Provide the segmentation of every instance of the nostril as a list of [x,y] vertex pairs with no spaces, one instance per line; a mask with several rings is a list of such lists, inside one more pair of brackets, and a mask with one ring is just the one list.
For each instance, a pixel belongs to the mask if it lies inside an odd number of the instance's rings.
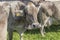
[[35,28],[35,25],[32,26]]

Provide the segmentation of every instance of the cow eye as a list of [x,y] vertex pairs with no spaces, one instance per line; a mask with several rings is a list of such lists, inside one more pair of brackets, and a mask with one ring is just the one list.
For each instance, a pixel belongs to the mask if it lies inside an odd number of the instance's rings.
[[20,9],[21,10],[25,8],[25,6],[21,6]]

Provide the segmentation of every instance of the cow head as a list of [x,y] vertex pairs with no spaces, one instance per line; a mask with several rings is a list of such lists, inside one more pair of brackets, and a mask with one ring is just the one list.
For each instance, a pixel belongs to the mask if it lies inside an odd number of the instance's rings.
[[29,26],[33,28],[34,27],[38,26],[39,25],[37,17],[38,11],[37,7],[35,7],[35,5],[31,2],[29,2],[26,7],[25,9],[26,17],[27,20],[30,25],[31,25],[33,26]]

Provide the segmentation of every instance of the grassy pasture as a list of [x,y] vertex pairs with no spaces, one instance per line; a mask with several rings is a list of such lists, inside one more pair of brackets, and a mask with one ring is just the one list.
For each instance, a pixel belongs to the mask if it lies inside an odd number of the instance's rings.
[[[56,26],[57,25],[53,25],[49,28],[51,29],[45,28],[46,34],[45,32],[45,37],[42,37],[40,33],[39,29],[27,30],[24,34],[23,36],[24,40],[60,40],[60,25]],[[13,34],[13,40],[19,40],[20,37],[18,33],[17,32],[13,32],[14,36]]]

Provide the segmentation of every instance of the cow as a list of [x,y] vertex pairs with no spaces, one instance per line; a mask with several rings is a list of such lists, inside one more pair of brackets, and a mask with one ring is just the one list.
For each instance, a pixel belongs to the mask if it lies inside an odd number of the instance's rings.
[[9,9],[10,7],[8,3],[6,2],[0,2],[0,40],[7,40],[7,29],[8,19]]
[[[50,18],[54,18],[53,22],[55,20],[60,21],[60,12],[59,14],[60,10],[60,1],[56,1],[52,2],[50,1],[46,1],[41,3],[40,4],[41,8],[40,8],[39,12],[40,10],[40,14],[44,15],[42,14],[46,15],[45,16],[41,16],[41,33],[43,37],[44,35],[44,26],[46,25]],[[47,18],[43,18],[46,16]]]

